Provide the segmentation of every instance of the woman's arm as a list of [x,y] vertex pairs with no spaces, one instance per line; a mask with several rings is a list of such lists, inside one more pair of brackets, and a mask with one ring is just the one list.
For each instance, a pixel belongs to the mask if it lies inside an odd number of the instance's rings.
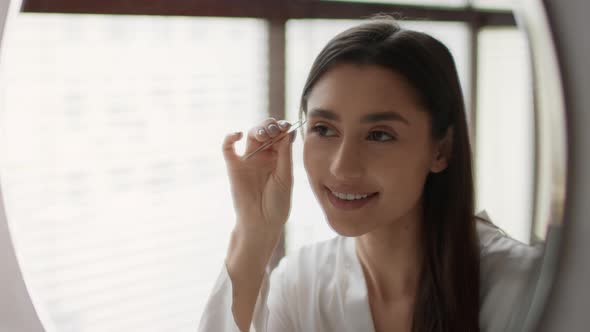
[[268,263],[281,234],[281,232],[276,233],[271,231],[262,233],[258,232],[254,234],[246,230],[236,227],[232,233],[226,261],[227,270],[231,280],[232,286],[232,312],[235,320],[241,331],[248,331],[248,328],[251,324],[254,311]]
[[236,329],[227,318],[227,307],[229,302],[230,310],[239,328],[243,331],[247,331],[251,323],[269,260],[282,233],[283,227],[289,216],[293,183],[292,160],[292,144],[295,132],[291,132],[289,140],[280,135],[289,129],[290,125],[287,121],[277,121],[270,117],[248,131],[245,155],[250,155],[272,139],[276,139],[274,143],[251,158],[247,159],[235,153],[234,144],[242,138],[242,133],[237,132],[226,136],[222,145],[222,149],[226,163],[234,207],[237,216],[236,225],[231,235],[226,261],[227,274],[229,281],[223,278],[218,282],[210,300],[214,308],[204,313],[205,324],[228,324],[232,329]]
[[[287,259],[283,258],[276,269],[271,272],[267,265],[260,270],[261,262],[269,259],[260,259],[269,256],[262,241],[245,240],[240,231],[236,230],[232,234],[226,261],[205,308],[199,326],[198,332],[232,332],[247,331],[266,332],[275,331],[286,332],[295,331],[291,311],[296,305],[292,291],[288,284],[286,275]],[[230,264],[234,277],[230,278]],[[254,254],[259,249],[260,255]]]

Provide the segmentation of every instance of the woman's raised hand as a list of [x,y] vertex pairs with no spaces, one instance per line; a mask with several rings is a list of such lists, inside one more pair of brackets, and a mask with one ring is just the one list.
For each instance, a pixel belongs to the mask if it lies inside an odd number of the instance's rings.
[[[235,133],[227,135],[223,143],[223,152],[229,177],[232,196],[237,219],[237,227],[249,233],[255,233],[280,232],[289,215],[293,183],[292,164],[292,143],[297,132],[293,131],[289,136],[284,138],[246,160],[235,152],[234,143],[242,138],[242,133]],[[249,130],[246,145],[245,156],[269,140],[287,131],[291,125],[286,120],[277,121],[273,118],[269,118]]]
[[[223,145],[223,152],[226,163],[237,221],[231,236],[226,261],[226,267],[232,283],[232,310],[235,321],[241,331],[249,331],[256,301],[268,262],[281,235],[283,226],[289,216],[293,183],[292,166],[292,149],[291,144],[297,132],[293,131],[290,137],[283,138],[247,159],[237,155],[234,148],[234,143],[242,138],[242,133],[235,133],[226,136]],[[245,156],[268,141],[288,130],[291,125],[285,121],[280,121],[270,118],[248,131]]]

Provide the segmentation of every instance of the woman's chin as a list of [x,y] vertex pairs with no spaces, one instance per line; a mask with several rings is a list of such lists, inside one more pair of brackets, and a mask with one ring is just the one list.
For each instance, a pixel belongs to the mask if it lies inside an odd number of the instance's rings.
[[368,229],[366,224],[361,225],[357,222],[353,222],[341,220],[335,220],[332,218],[328,218],[328,223],[331,229],[335,232],[341,236],[350,237],[357,237],[367,233],[371,230]]

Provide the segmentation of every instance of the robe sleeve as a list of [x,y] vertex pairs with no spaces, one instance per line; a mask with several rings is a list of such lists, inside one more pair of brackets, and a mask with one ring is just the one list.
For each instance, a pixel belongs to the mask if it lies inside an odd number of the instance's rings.
[[[295,331],[288,310],[293,304],[288,302],[287,289],[284,282],[286,263],[286,258],[284,257],[277,268],[272,271],[267,267],[257,299],[250,328],[250,332],[270,332],[277,331],[286,332]],[[228,273],[227,267],[224,263],[223,266],[204,309],[199,326],[198,332],[240,332],[233,316],[232,307],[232,283]]]
[[492,223],[484,212],[477,215],[488,222],[486,223],[478,222],[477,227],[480,244],[480,331],[484,332],[507,331],[522,331],[536,286],[543,255],[544,245],[530,246],[513,239]]

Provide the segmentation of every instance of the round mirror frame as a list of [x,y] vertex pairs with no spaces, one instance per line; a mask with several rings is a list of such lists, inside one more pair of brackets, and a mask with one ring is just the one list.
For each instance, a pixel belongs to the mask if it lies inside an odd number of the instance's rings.
[[544,254],[540,265],[536,283],[531,285],[535,290],[522,331],[535,331],[542,315],[555,276],[561,240],[567,187],[567,129],[565,100],[561,75],[556,48],[546,10],[541,0],[520,0],[515,9],[515,14],[519,27],[526,33],[529,44],[533,70],[534,117],[535,121],[535,178],[533,220],[531,231],[533,242],[544,242]]

